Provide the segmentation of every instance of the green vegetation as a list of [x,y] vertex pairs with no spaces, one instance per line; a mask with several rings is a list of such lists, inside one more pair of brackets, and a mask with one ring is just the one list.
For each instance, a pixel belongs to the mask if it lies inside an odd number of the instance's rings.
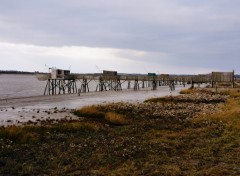
[[[216,113],[208,114],[192,114],[192,117],[185,117],[186,112],[184,111],[177,113],[175,118],[169,117],[171,119],[161,117],[157,118],[146,114],[140,115],[141,109],[134,111],[129,108],[134,106],[128,105],[126,110],[121,109],[121,107],[113,105],[91,106],[78,110],[74,113],[82,117],[86,117],[84,120],[76,122],[55,124],[40,126],[32,126],[0,128],[0,174],[23,175],[114,175],[201,175],[240,175],[240,109],[240,94],[238,89],[232,90],[218,90],[221,96],[229,96],[228,100],[220,103]],[[171,97],[171,101],[166,99],[166,103],[172,103],[176,104],[175,98]],[[157,101],[148,101],[153,107],[160,103]],[[189,102],[180,102],[180,107],[189,105]],[[183,117],[189,119],[180,121],[177,119]],[[199,90],[194,90],[193,94],[198,94]],[[197,106],[206,102],[197,102]],[[188,98],[191,104],[195,102]],[[214,95],[217,99],[219,95]]]

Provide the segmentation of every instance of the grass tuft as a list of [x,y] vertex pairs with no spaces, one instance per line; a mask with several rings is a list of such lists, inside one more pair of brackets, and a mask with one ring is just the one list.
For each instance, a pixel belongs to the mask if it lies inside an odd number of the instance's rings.
[[103,119],[105,118],[105,114],[104,113],[99,111],[97,107],[98,106],[87,106],[85,107],[84,107],[80,109],[75,111],[74,114],[80,117],[84,117],[95,118]]
[[46,133],[68,133],[81,132],[82,134],[92,132],[98,131],[100,128],[99,126],[93,123],[83,122],[71,122],[73,123],[54,124],[56,125],[46,126],[21,126],[23,127],[16,126],[4,127],[0,128],[0,139],[6,139],[14,142],[23,144],[26,143],[32,143],[36,142],[40,140],[42,136],[46,135]]
[[189,94],[193,93],[193,89],[184,89],[179,92],[181,94]]
[[94,120],[98,120],[101,119],[110,124],[117,125],[125,125],[129,123],[125,116],[124,115],[113,112],[110,112],[106,111],[106,112],[101,111],[99,107],[95,106],[87,106],[75,111],[74,114],[80,117],[84,117],[93,118]]
[[105,115],[105,120],[111,124],[118,125],[127,125],[128,123],[128,121],[127,121],[125,116],[123,115],[112,112],[107,112]]
[[4,127],[0,129],[0,138],[7,139],[8,139],[14,142],[21,143],[29,143],[36,142],[38,138],[36,134],[33,129],[35,128],[33,127],[23,127],[11,126],[6,128]]

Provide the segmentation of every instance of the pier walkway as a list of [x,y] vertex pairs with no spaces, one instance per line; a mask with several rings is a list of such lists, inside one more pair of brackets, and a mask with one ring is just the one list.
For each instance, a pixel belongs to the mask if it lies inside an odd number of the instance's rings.
[[[163,74],[157,75],[153,73],[149,73],[148,75],[120,74],[118,76],[117,72],[106,71],[101,74],[68,74],[61,78],[52,79],[50,73],[47,79],[47,83],[44,91],[44,95],[52,95],[70,93],[79,93],[77,94],[89,92],[89,82],[93,81],[97,82],[95,91],[106,91],[111,90],[120,91],[123,89],[122,86],[123,84],[127,84],[127,89],[132,89],[136,91],[142,88],[149,87],[153,88],[151,90],[155,90],[160,86],[169,86],[171,90],[174,90],[175,85],[182,85],[185,87],[186,84],[191,84],[192,88],[196,83],[198,86],[203,83],[209,83],[213,86],[218,82],[226,82],[231,83],[234,87],[234,72],[213,72],[209,74],[189,75],[175,75]],[[78,89],[76,83],[79,81],[81,86]]]

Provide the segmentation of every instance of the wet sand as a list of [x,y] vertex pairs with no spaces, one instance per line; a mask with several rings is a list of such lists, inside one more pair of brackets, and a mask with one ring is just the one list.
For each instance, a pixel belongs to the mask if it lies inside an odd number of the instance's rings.
[[141,102],[149,98],[158,97],[169,95],[178,95],[180,90],[188,88],[181,85],[177,85],[175,91],[170,91],[168,86],[157,87],[159,88],[153,91],[151,88],[140,89],[139,91],[133,91],[132,89],[120,91],[113,91],[95,92],[83,93],[79,96],[76,94],[71,94],[48,96],[38,96],[17,98],[1,99],[0,102],[0,126],[4,126],[16,124],[20,124],[25,123],[30,121],[32,122],[39,121],[39,119],[45,120],[48,119],[59,119],[66,118],[70,119],[79,118],[72,114],[73,109],[79,108],[84,106],[96,104],[101,104],[115,102]]

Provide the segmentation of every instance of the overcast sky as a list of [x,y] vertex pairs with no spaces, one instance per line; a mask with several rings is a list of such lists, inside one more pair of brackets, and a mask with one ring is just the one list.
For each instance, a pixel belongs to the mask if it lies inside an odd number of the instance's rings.
[[114,70],[127,73],[145,73],[149,72],[164,73],[179,73],[184,74],[191,73],[195,74],[202,73],[208,73],[212,71],[230,71],[234,69],[239,74],[240,72],[240,0],[0,0],[0,70],[48,71],[48,67],[54,67],[67,69],[71,68],[71,72],[84,73],[99,72],[99,70]]

